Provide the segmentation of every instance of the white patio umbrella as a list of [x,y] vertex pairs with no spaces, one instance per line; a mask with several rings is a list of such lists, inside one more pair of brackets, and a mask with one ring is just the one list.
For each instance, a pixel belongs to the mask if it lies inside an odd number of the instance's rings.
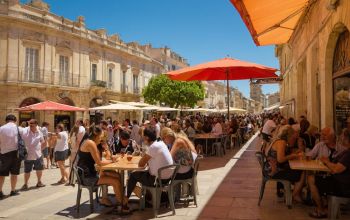
[[[230,107],[230,113],[243,113],[247,111],[248,110],[238,108]],[[218,111],[222,112],[220,113],[227,113],[227,109],[222,109]]]
[[156,110],[159,112],[176,111],[178,111],[178,109],[169,107],[160,107]]
[[117,102],[120,104],[124,104],[134,106],[143,108],[141,107],[148,107],[153,105],[151,105],[146,103],[140,102]]
[[182,111],[189,112],[210,112],[210,109],[204,108],[195,108],[193,109],[182,109]]
[[116,104],[112,104],[104,106],[101,106],[88,109],[92,111],[101,110],[140,110],[141,108],[134,106],[123,104],[118,103]]
[[142,107],[141,110],[157,110],[161,107],[157,106],[149,105],[150,106]]

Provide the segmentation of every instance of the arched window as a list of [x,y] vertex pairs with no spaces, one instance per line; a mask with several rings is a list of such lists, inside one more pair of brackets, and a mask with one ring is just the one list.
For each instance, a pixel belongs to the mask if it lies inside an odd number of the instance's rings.
[[[28,121],[33,118],[35,118],[35,112],[19,112],[19,124],[20,124],[24,121]],[[36,98],[32,97],[30,97],[25,99],[24,99],[21,103],[19,107],[24,107],[26,106],[35,104],[40,102],[40,100]]]
[[350,127],[350,37],[349,32],[350,31],[346,30],[340,34],[337,41],[333,59],[333,76],[334,114],[334,123],[336,132],[339,134],[344,127]]

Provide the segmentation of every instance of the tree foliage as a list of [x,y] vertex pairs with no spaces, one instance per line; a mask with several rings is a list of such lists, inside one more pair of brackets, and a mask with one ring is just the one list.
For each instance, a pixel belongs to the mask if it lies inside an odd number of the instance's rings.
[[197,102],[204,99],[205,93],[203,84],[197,81],[184,82],[180,81],[176,81],[169,79],[165,74],[161,74],[151,78],[148,84],[143,90],[142,94],[145,99],[145,102],[152,104],[156,104],[157,102],[164,103],[172,107],[178,108],[179,106],[183,106],[194,107]]

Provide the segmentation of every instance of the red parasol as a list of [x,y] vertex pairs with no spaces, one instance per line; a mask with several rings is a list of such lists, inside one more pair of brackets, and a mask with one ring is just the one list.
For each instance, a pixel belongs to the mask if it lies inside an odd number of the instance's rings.
[[50,101],[46,101],[38,103],[31,105],[30,105],[16,109],[19,111],[85,111],[86,109],[68,105],[62,104],[56,102]]
[[[227,88],[228,102],[230,104],[229,89],[229,85],[228,80],[241,80],[245,79],[266,78],[274,78],[278,77],[275,73],[277,69],[249,62],[234,59],[230,58],[221,59],[205,63],[190,67],[188,67],[167,73],[170,79],[174,80],[185,81],[192,81],[197,80],[201,81],[222,80],[227,80]],[[228,105],[228,116],[229,114],[229,104]]]

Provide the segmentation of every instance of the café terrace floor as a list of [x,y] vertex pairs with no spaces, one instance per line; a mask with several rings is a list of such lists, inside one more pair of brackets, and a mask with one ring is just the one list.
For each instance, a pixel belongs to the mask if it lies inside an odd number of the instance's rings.
[[[163,207],[160,211],[159,219],[248,219],[255,220],[259,219],[268,220],[305,220],[309,219],[308,214],[313,208],[303,205],[293,205],[292,209],[288,209],[283,202],[278,199],[275,192],[275,182],[268,182],[265,190],[265,194],[260,207],[257,204],[261,177],[261,173],[259,165],[254,154],[260,139],[254,137],[239,149],[231,150],[222,158],[216,157],[206,157],[201,162],[198,176],[199,192],[197,208],[190,204],[188,208],[177,204],[176,211],[176,216],[170,216],[171,212]],[[58,219],[77,218],[75,207],[76,189],[72,187],[59,185],[50,185],[60,180],[59,169],[50,169],[44,171],[43,180],[47,186],[39,189],[33,188],[29,191],[23,192],[18,196],[6,198],[0,202],[0,218],[9,219]],[[95,213],[90,214],[88,200],[88,192],[83,190],[80,219],[149,219],[153,218],[153,213],[151,207],[142,211],[137,211],[138,203],[132,204],[132,208],[136,209],[131,215],[125,216],[111,215],[106,213],[111,209],[95,205]],[[9,194],[9,182],[7,178],[4,188],[4,194]],[[29,185],[35,185],[35,174],[33,173],[31,177]],[[350,212],[341,215],[341,219],[350,219]],[[18,187],[21,187],[23,183],[23,173],[19,177],[19,182]],[[109,193],[113,190],[110,188]]]

